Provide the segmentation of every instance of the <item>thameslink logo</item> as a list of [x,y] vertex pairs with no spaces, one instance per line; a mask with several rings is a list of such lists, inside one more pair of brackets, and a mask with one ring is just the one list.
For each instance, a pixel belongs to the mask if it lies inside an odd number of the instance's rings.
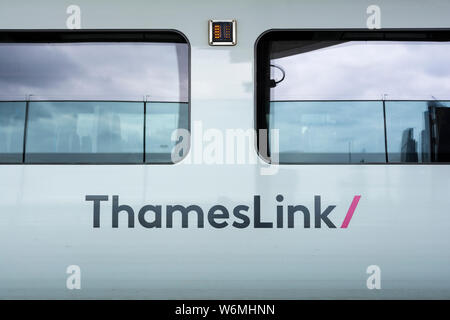
[[[136,215],[139,224],[145,228],[163,228],[163,215],[165,219],[165,228],[173,228],[173,219],[181,219],[181,225],[183,229],[189,227],[189,220],[195,219],[197,229],[205,227],[205,211],[207,221],[211,227],[219,229],[230,227],[241,229],[250,227],[257,228],[294,228],[296,219],[303,222],[303,228],[320,228],[324,225],[330,228],[337,228],[329,215],[335,210],[336,205],[324,206],[320,195],[314,195],[314,207],[310,210],[306,205],[289,205],[283,204],[284,199],[283,195],[276,195],[276,212],[274,220],[263,220],[261,214],[261,195],[254,195],[252,208],[246,205],[237,205],[233,208],[228,208],[223,205],[213,205],[207,211],[198,205],[192,204],[187,206],[179,205],[145,205],[136,211],[129,205],[119,203],[119,196],[113,194],[111,208],[112,228],[119,228],[119,217],[123,216],[122,221],[126,218],[128,228],[135,228]],[[101,202],[109,202],[111,198],[107,195],[86,195],[85,200],[92,203],[93,213],[93,228],[99,228],[104,224],[105,212],[101,213]],[[361,196],[355,195],[339,228],[347,228],[355,211]]]

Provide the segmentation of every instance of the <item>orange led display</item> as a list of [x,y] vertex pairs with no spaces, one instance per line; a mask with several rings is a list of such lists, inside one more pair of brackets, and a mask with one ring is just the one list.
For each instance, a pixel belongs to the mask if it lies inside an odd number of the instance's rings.
[[214,28],[214,38],[216,39],[220,39],[221,37],[221,26],[219,25],[215,25]]

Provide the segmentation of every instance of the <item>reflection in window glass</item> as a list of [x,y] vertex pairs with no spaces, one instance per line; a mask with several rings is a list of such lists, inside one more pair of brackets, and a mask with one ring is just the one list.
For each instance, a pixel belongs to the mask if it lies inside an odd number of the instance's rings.
[[[302,163],[315,162],[322,163],[326,162],[333,163],[362,163],[385,162],[385,151],[383,111],[383,102],[374,102],[340,101],[328,102],[306,101],[300,102],[290,101],[288,102],[272,102],[270,108],[270,129],[279,129],[279,161],[283,163]],[[274,150],[273,145],[270,150]]]
[[[0,34],[0,102],[0,120],[0,162],[37,163],[170,163],[173,144],[171,140],[172,132],[178,128],[188,129],[189,71],[189,45],[182,35],[169,31],[153,32],[117,31],[83,31],[75,35],[69,32],[4,32]],[[16,104],[5,101],[23,101]]]
[[32,94],[35,100],[101,100],[140,101],[147,95],[158,101],[180,101],[187,102],[188,96],[188,56],[189,48],[187,43],[153,43],[145,42],[129,43],[88,42],[84,43],[0,43],[0,97],[6,99],[19,99]]
[[0,102],[0,163],[18,163],[22,162],[23,152],[23,142],[24,132],[26,102]]
[[386,116],[388,151],[388,158],[389,162],[450,162],[450,105],[448,102],[426,101],[391,101],[386,103]]
[[[284,163],[408,163],[450,162],[450,66],[448,62],[450,54],[449,32],[440,30],[396,30],[371,32],[360,30],[335,30],[307,31],[287,30],[283,31],[271,31],[262,36],[257,44],[256,93],[257,110],[256,121],[257,129],[279,129],[279,155],[274,155],[277,149],[269,136],[268,160]],[[260,148],[260,155],[266,158],[265,150]]]
[[[450,42],[394,41],[350,41],[346,42],[326,41],[277,41],[272,44],[271,64],[284,69],[286,78],[271,90],[271,100],[378,100],[385,95],[390,99],[414,100],[429,99],[433,96],[441,100],[450,98],[450,65],[447,60],[450,55]],[[280,72],[277,68],[271,67],[271,79],[281,79]]]
[[88,163],[92,162],[115,163],[138,163],[143,161],[144,104],[137,102],[30,102],[29,107],[25,162],[33,163]]
[[[147,104],[146,111],[146,162],[157,163],[169,163],[173,161],[171,155],[177,141],[171,141],[172,133],[177,129],[188,129],[188,103],[160,103],[152,102]],[[178,154],[180,158],[186,154]],[[188,150],[180,150],[186,153]]]

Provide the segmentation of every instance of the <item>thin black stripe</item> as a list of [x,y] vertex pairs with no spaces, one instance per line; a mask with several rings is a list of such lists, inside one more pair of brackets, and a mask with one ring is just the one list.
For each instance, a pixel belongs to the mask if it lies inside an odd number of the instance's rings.
[[383,111],[384,127],[384,131],[385,149],[385,155],[386,163],[388,163],[388,155],[387,138],[387,128],[386,113],[385,100],[383,100]]
[[146,163],[146,122],[147,106],[147,102],[144,102],[144,117],[143,141],[143,163]]
[[27,134],[28,126],[28,122],[29,106],[29,102],[27,99],[25,109],[25,120],[24,127],[23,146],[23,150],[22,159],[22,163],[25,163],[26,149]]

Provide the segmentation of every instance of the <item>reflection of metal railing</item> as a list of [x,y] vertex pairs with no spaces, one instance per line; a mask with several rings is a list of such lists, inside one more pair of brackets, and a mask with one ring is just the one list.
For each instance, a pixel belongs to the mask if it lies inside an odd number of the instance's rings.
[[[0,126],[5,122],[10,123],[14,119],[15,145],[12,151],[9,141],[8,149],[0,144],[0,163],[20,164],[25,163],[75,164],[110,164],[173,163],[171,159],[171,150],[164,153],[155,149],[153,141],[164,141],[164,143],[171,143],[172,130],[183,129],[189,130],[189,104],[182,102],[131,101],[87,101],[83,100],[43,101],[34,99],[17,101],[0,101],[0,112],[2,107],[8,108],[6,112],[0,113]],[[170,130],[159,130],[157,124],[166,121],[169,113],[176,121],[170,124],[162,123],[161,128],[174,127]],[[87,129],[80,117],[89,117],[88,123],[94,123],[91,127]],[[37,143],[37,147],[29,148],[31,137]],[[39,147],[39,141],[49,141],[43,147]],[[30,132],[30,122],[34,123],[34,132]],[[84,134],[80,134],[80,124],[83,129]],[[3,129],[0,127],[0,139]],[[16,114],[20,107],[20,115]],[[146,125],[150,120],[151,126]]]
[[[373,102],[382,108],[382,114],[384,142],[384,161],[374,161],[378,163],[389,163],[396,162],[405,163],[450,162],[450,108],[447,101],[409,100],[279,100],[270,102],[269,119],[274,115],[272,109],[274,105],[288,103],[298,104],[298,112],[301,113],[302,106],[308,106],[308,113],[301,115],[304,119],[305,114],[311,114],[312,107],[308,103],[312,104],[319,115],[321,106],[328,106],[326,116],[333,116],[328,107],[333,104],[340,104],[336,108],[336,112],[342,109],[346,102],[351,103],[351,108],[358,108],[357,103]],[[358,153],[353,152],[353,140],[349,139],[347,143],[347,161],[342,160],[344,153],[323,153],[322,160],[316,152],[317,159],[315,160],[312,152],[292,152],[280,153],[280,162],[283,163],[283,158],[290,163],[305,163],[306,158],[307,162],[330,163],[352,163],[360,158],[361,162],[366,162],[361,155],[354,157]],[[268,128],[273,129],[279,129],[283,132],[283,128],[275,127],[273,121],[268,120]],[[417,123],[418,112],[422,113],[423,123]],[[291,113],[288,117],[292,122],[296,115]],[[397,114],[406,110],[399,119]],[[394,145],[398,139],[398,150]],[[321,124],[308,124],[313,127]],[[293,107],[289,112],[296,111]],[[284,135],[280,131],[280,136]]]

